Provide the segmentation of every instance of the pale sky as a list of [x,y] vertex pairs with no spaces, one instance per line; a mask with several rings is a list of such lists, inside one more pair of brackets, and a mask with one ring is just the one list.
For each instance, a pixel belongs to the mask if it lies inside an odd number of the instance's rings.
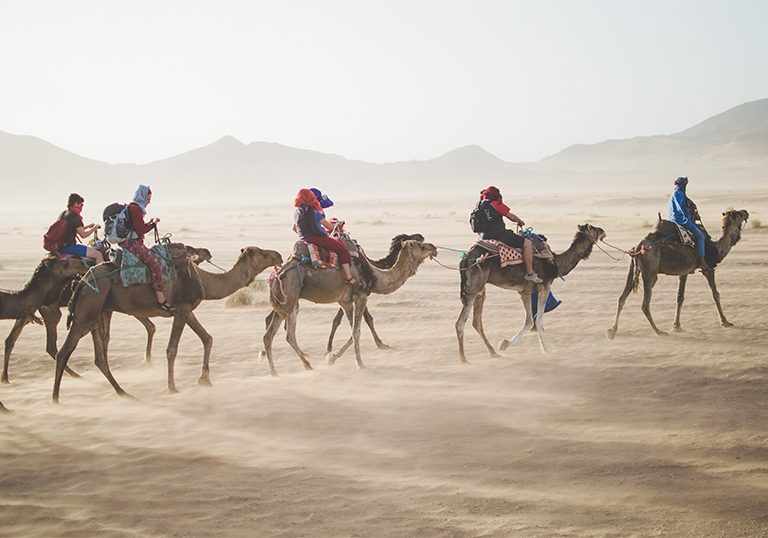
[[72,1],[0,0],[0,131],[35,136],[82,156],[113,163],[131,162],[142,164],[205,146],[228,134],[244,142],[273,142],[376,163],[433,158],[460,147],[476,143],[507,162],[534,162],[573,144],[678,132],[742,103],[768,97],[768,1],[452,1],[448,0],[268,1]]

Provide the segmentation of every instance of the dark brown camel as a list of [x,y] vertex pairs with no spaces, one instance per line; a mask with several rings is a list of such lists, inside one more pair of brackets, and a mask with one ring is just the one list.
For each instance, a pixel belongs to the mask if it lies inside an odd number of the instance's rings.
[[[364,288],[356,288],[345,283],[344,273],[339,269],[319,269],[302,265],[297,269],[297,260],[290,259],[269,282],[271,304],[277,316],[273,317],[263,339],[271,375],[277,376],[272,357],[272,342],[282,320],[286,322],[286,339],[297,354],[307,370],[313,369],[296,342],[296,328],[299,299],[304,299],[321,304],[339,303],[350,320],[353,330],[353,340],[358,368],[365,368],[360,355],[359,339],[361,322],[369,293],[389,294],[400,288],[408,278],[414,275],[419,267],[427,258],[437,256],[437,249],[432,244],[410,240],[403,242],[395,264],[389,269],[380,269],[370,264],[364,257],[360,258],[361,263],[352,265],[353,276],[364,284]],[[330,355],[326,358],[328,364],[333,364],[335,358]]]
[[[109,329],[112,312],[121,312],[137,317],[169,316],[156,308],[156,296],[150,284],[137,284],[126,288],[119,282],[119,276],[109,264],[101,264],[90,271],[85,278],[96,282],[97,290],[82,283],[78,285],[70,305],[69,330],[67,338],[58,354],[53,392],[53,401],[58,403],[61,380],[66,363],[82,337],[91,332],[94,345],[95,363],[119,395],[127,395],[112,376],[108,362]],[[282,264],[282,258],[278,252],[253,247],[243,248],[233,268],[225,273],[215,274],[201,270],[189,260],[177,269],[177,277],[168,283],[165,294],[168,299],[176,308],[169,343],[166,351],[168,366],[167,386],[170,393],[177,392],[174,380],[174,365],[180,339],[185,325],[189,325],[203,342],[204,354],[202,373],[197,383],[204,386],[210,385],[209,362],[213,339],[196,318],[193,311],[203,300],[221,299],[250,284],[260,272],[268,267]]]
[[463,306],[459,317],[455,325],[458,339],[461,363],[467,363],[463,341],[466,321],[474,307],[473,326],[481,337],[491,357],[499,357],[484,333],[482,319],[483,307],[486,295],[485,286],[489,283],[502,288],[518,291],[526,312],[525,326],[510,340],[503,340],[499,346],[501,352],[511,345],[516,344],[520,337],[534,326],[531,302],[531,296],[535,288],[539,291],[535,326],[537,330],[542,351],[546,353],[551,353],[544,339],[543,324],[545,306],[553,281],[560,276],[569,274],[581,260],[588,258],[595,243],[605,237],[605,232],[600,228],[587,224],[578,226],[578,230],[571,245],[564,253],[554,254],[553,263],[538,259],[537,273],[544,282],[537,285],[524,279],[525,271],[523,263],[502,268],[498,256],[476,264],[477,260],[488,251],[474,244],[460,263],[461,275],[461,299]]
[[[61,317],[61,309],[67,306],[72,294],[72,284],[75,277],[71,276],[60,281],[56,288],[43,299],[46,303],[40,305],[37,309],[46,330],[46,350],[55,362],[57,351],[57,327]],[[9,384],[9,361],[16,342],[27,324],[41,322],[33,314],[18,318],[5,341],[3,370],[0,383]],[[153,340],[156,328],[153,322],[147,318],[137,318],[147,331],[147,337],[144,364],[150,366]],[[185,246],[189,257],[198,266],[201,262],[211,259],[212,255],[208,249]],[[0,291],[0,303],[4,300],[8,302],[21,299],[10,297],[3,297]],[[80,377],[68,367],[64,370],[73,377]],[[82,274],[88,268],[84,264]],[[34,281],[34,275],[30,282]]]
[[[9,384],[8,369],[10,355],[16,341],[24,326],[30,322],[42,323],[35,315],[38,310],[46,326],[47,340],[47,352],[55,361],[56,353],[56,326],[61,316],[58,304],[61,296],[69,293],[69,285],[75,275],[84,273],[88,268],[80,258],[69,258],[61,259],[55,255],[49,255],[42,260],[22,290],[12,292],[0,291],[0,319],[16,319],[16,322],[5,342],[4,367],[0,382]],[[73,371],[66,369],[70,375],[77,376]]]
[[[612,340],[617,332],[620,313],[630,292],[637,291],[642,277],[644,292],[642,310],[657,335],[667,334],[657,327],[653,320],[650,309],[652,290],[660,274],[679,276],[676,311],[672,331],[681,332],[680,315],[684,299],[685,288],[688,275],[694,272],[698,264],[698,259],[695,248],[683,245],[677,238],[669,238],[664,234],[657,232],[650,232],[633,251],[643,253],[632,257],[625,287],[619,299],[614,325],[606,332],[607,338]],[[703,271],[708,283],[719,314],[721,327],[732,327],[724,316],[715,282],[715,264],[722,260],[741,238],[742,227],[747,221],[749,214],[746,210],[730,210],[724,213],[720,240],[714,243],[717,254],[717,260],[707,262],[711,267]]]

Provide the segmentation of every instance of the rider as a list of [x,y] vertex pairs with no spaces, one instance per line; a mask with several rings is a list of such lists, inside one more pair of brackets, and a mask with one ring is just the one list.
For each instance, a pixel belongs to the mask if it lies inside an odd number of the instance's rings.
[[697,267],[703,271],[709,269],[705,259],[705,237],[702,231],[694,224],[691,211],[695,211],[696,207],[694,203],[687,197],[686,192],[688,181],[688,177],[678,177],[674,182],[675,189],[669,200],[669,220],[676,223],[690,231],[694,234],[699,261]]
[[104,262],[102,253],[98,250],[81,244],[77,244],[77,237],[84,238],[88,237],[101,227],[100,225],[92,223],[85,226],[81,216],[84,200],[78,193],[71,193],[68,198],[67,209],[61,213],[58,220],[67,220],[67,230],[64,239],[65,246],[58,250],[59,253],[72,255],[94,259],[96,264]]
[[146,206],[151,202],[152,192],[148,186],[139,185],[134,194],[133,200],[128,206],[132,227],[137,236],[136,238],[130,238],[119,245],[133,254],[150,269],[152,285],[157,297],[157,309],[173,315],[177,310],[167,302],[164,294],[165,288],[162,278],[162,265],[153,252],[144,245],[144,234],[156,228],[159,218],[152,218],[147,222],[143,221],[146,210]]
[[[337,253],[346,278],[346,283],[360,288],[362,284],[353,277],[350,269],[351,257],[345,244],[337,239],[331,237],[327,234],[333,230],[333,226],[326,220],[321,202],[313,191],[309,189],[300,189],[294,201],[295,210],[293,230],[298,234],[300,240],[320,246]],[[330,202],[326,195],[326,200]],[[330,207],[331,203],[325,207]]]
[[505,227],[502,216],[521,226],[525,224],[519,217],[511,213],[510,208],[503,203],[501,194],[498,188],[493,185],[481,191],[480,202],[488,200],[493,209],[489,214],[489,221],[487,231],[480,233],[480,239],[494,239],[502,242],[512,247],[522,249],[526,272],[525,280],[541,284],[541,278],[533,271],[532,260],[533,254],[531,241],[527,238],[517,234]]

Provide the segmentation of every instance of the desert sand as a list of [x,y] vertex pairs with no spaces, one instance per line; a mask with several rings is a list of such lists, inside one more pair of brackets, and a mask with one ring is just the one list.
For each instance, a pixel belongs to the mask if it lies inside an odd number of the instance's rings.
[[[45,354],[43,327],[28,325],[17,344],[11,360],[11,385],[0,385],[0,400],[14,412],[0,415],[0,535],[19,537],[267,537],[751,537],[768,535],[768,302],[766,228],[748,225],[740,242],[716,270],[723,307],[734,328],[722,329],[704,277],[690,277],[682,319],[685,332],[656,337],[640,310],[640,295],[629,296],[615,341],[605,339],[626,277],[628,259],[615,260],[597,249],[552,290],[562,305],[545,317],[545,330],[555,354],[543,355],[535,333],[524,335],[518,344],[491,360],[474,330],[467,325],[467,365],[460,365],[454,325],[460,309],[458,272],[429,261],[397,293],[369,298],[379,334],[392,350],[377,350],[366,327],[361,338],[365,370],[357,371],[351,350],[330,368],[323,359],[327,335],[337,306],[302,303],[297,338],[316,369],[306,372],[280,332],[275,340],[276,379],[258,359],[269,303],[263,285],[252,288],[253,304],[236,307],[226,300],[205,302],[195,312],[214,339],[210,388],[197,386],[203,349],[193,332],[185,331],[176,365],[177,395],[166,394],[164,353],[171,322],[159,318],[152,368],[143,367],[144,330],[137,321],[116,313],[109,356],[114,376],[136,400],[118,397],[94,365],[90,339],[83,339],[68,364],[84,377],[63,379],[60,405],[51,404],[54,362]],[[475,199],[338,202],[328,215],[341,217],[372,259],[384,256],[394,234],[419,232],[440,248],[438,261],[454,269],[474,238],[466,222]],[[668,191],[642,194],[596,194],[515,199],[508,193],[505,201],[559,253],[568,247],[579,223],[591,222],[607,231],[606,241],[625,250],[637,243],[667,204]],[[247,244],[278,250],[287,259],[293,243],[290,206],[244,205],[240,208],[206,209],[206,216],[169,206],[149,208],[175,240],[210,249],[218,266],[228,268]],[[0,288],[20,289],[43,255],[42,236],[52,215],[12,213],[0,215]],[[767,222],[768,198],[763,191],[697,192],[689,188],[712,235],[718,238],[723,210],[747,208],[753,221]],[[513,336],[523,325],[523,309],[517,293],[489,287],[484,326],[492,343]],[[661,276],[654,290],[653,313],[661,328],[672,328],[677,278]],[[337,348],[351,332],[343,325],[337,336]],[[95,207],[86,206],[85,221],[99,217]],[[2,320],[0,334],[7,335],[14,321]],[[59,344],[67,332],[60,323]]]

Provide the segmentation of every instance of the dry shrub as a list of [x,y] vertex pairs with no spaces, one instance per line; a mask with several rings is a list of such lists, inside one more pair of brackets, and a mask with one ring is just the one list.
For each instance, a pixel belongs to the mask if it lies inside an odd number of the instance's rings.
[[265,282],[261,281],[255,281],[248,286],[242,288],[231,295],[226,299],[224,304],[226,308],[231,308],[247,306],[262,306],[269,303],[268,288]]

